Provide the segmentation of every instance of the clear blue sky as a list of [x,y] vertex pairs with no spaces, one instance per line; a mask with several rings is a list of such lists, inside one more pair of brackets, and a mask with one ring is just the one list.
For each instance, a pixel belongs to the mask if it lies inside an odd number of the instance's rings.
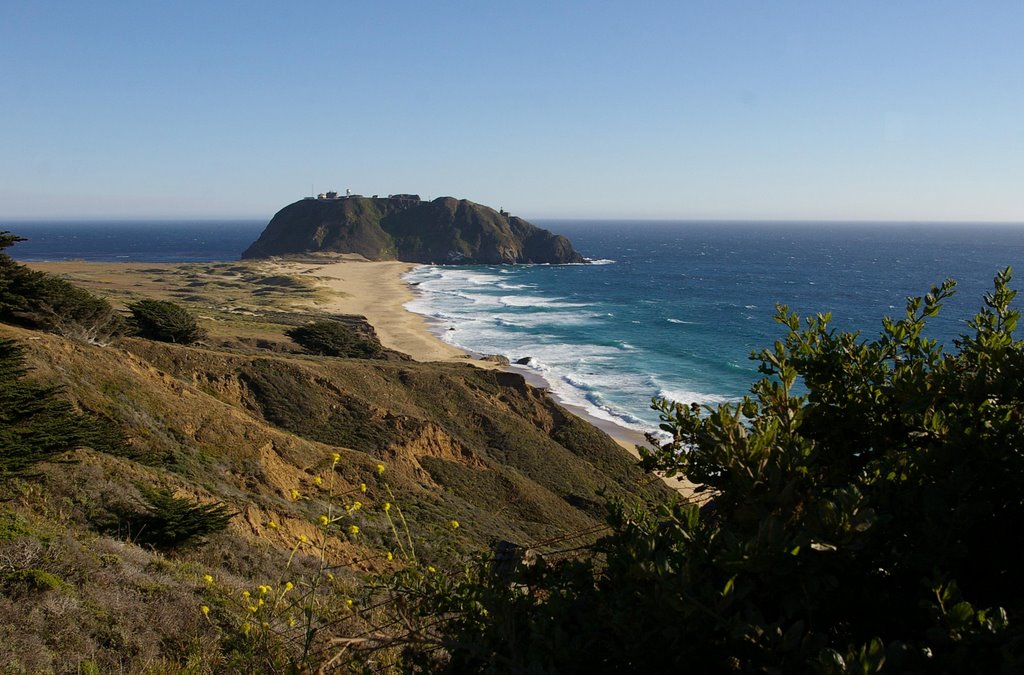
[[987,220],[1024,221],[1024,1],[699,2],[445,2],[61,2],[0,0],[0,217],[265,217],[311,190],[340,189],[368,195],[407,192],[468,198],[527,217]]

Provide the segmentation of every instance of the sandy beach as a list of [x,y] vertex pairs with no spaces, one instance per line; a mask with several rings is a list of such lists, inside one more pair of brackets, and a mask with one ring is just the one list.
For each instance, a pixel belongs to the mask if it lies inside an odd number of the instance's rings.
[[413,268],[415,264],[393,261],[371,262],[359,260],[345,260],[327,263],[274,262],[277,273],[310,278],[331,292],[325,301],[318,301],[317,308],[323,312],[364,315],[375,329],[379,338],[384,346],[407,354],[419,361],[459,361],[474,360],[486,367],[490,362],[480,362],[464,351],[442,341],[429,330],[426,318],[405,309],[404,305],[413,299],[413,291],[402,279],[403,274]]

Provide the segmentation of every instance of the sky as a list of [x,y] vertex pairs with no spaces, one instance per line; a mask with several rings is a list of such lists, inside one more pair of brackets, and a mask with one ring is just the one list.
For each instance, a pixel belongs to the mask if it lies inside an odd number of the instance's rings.
[[0,218],[266,218],[297,198],[332,189],[366,195],[400,193],[466,198],[528,218],[601,218],[983,221],[1024,221],[1024,1],[775,1],[557,2],[509,1],[245,2],[63,2],[0,0]]

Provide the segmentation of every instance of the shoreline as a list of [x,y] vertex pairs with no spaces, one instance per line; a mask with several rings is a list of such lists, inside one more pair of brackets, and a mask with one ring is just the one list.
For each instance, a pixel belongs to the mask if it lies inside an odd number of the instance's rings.
[[331,292],[330,300],[313,303],[316,308],[329,313],[363,315],[374,328],[382,344],[386,347],[407,354],[417,361],[471,362],[486,367],[489,363],[468,352],[443,341],[430,331],[426,317],[406,310],[404,305],[414,299],[413,288],[403,280],[404,274],[414,268],[416,264],[396,261],[369,261],[359,258],[341,260],[308,262],[272,259],[269,263],[280,273],[308,278]]
[[521,375],[533,386],[544,390],[560,405],[606,433],[639,460],[635,445],[648,445],[643,433],[593,415],[581,406],[569,403],[560,398],[543,376],[529,369],[511,364],[507,366],[486,359],[486,355],[451,344],[443,339],[445,328],[441,322],[413,311],[405,306],[420,294],[415,286],[405,280],[405,275],[421,264],[392,261],[367,261],[359,256],[342,260],[306,262],[283,259],[271,261],[277,272],[307,277],[333,291],[331,302],[318,304],[319,309],[332,312],[363,315],[374,328],[384,346],[406,353],[418,361],[438,361],[468,363],[485,368],[498,368]]
[[[443,328],[441,323],[408,309],[405,305],[416,298],[417,288],[405,280],[405,274],[420,265],[393,261],[366,261],[362,259],[346,259],[339,261],[325,262],[273,261],[276,270],[282,273],[295,274],[311,278],[334,292],[331,301],[320,305],[320,309],[339,313],[362,314],[374,328],[385,346],[408,354],[418,361],[435,361],[469,363],[478,367],[504,370],[521,375],[530,385],[544,390],[556,403],[593,426],[603,431],[636,459],[641,459],[636,446],[648,446],[643,433],[591,415],[585,408],[565,402],[553,391],[549,382],[537,373],[514,365],[505,366],[442,340]],[[667,485],[687,497],[692,495],[695,486],[688,481],[660,476]]]
[[[442,337],[444,329],[441,323],[426,316],[412,311],[405,307],[406,302],[401,305],[402,312],[421,319],[422,330],[427,331],[433,339],[449,348],[462,351],[465,359],[473,359],[472,364],[483,367],[498,367],[508,372],[519,374],[532,386],[543,390],[559,405],[586,422],[604,432],[637,460],[641,458],[636,446],[649,446],[645,436],[642,432],[619,425],[609,420],[597,417],[581,406],[564,401],[552,388],[550,382],[541,375],[531,370],[516,365],[500,366],[494,362],[480,361],[480,355],[448,343]],[[695,485],[684,479],[659,476],[667,485],[687,497],[691,497],[694,493]],[[408,264],[409,268],[400,274],[400,280],[408,290],[410,301],[418,292],[414,286],[404,280],[405,273],[420,265]]]
[[[418,296],[416,287],[405,280],[406,273],[420,265],[396,261],[368,261],[359,255],[326,260],[272,259],[257,261],[223,261],[232,264],[252,264],[268,275],[295,276],[306,280],[327,293],[292,306],[298,309],[303,306],[328,314],[348,314],[365,316],[384,346],[406,354],[419,362],[443,362],[468,364],[485,369],[500,369],[521,375],[531,385],[543,390],[559,405],[607,434],[635,458],[641,458],[635,446],[648,446],[643,433],[590,414],[585,408],[562,400],[543,376],[527,368],[502,364],[483,355],[448,343],[443,338],[444,325],[405,307]],[[100,291],[122,283],[123,275],[113,270],[130,268],[135,271],[170,270],[181,266],[223,263],[165,263],[65,260],[27,263],[30,267],[50,272],[82,282],[81,275],[92,280],[86,285]],[[667,484],[685,495],[691,494],[694,486],[686,482],[662,477]]]
[[[618,425],[613,422],[593,416],[585,408],[565,402],[550,388],[550,384],[539,374],[514,366],[510,366],[504,370],[522,375],[528,383],[538,388],[544,389],[551,398],[559,405],[593,426],[603,431],[637,460],[641,459],[637,446],[650,447],[642,432]],[[696,485],[682,478],[674,477],[668,477],[655,474],[671,488],[688,498],[694,497]]]
[[445,329],[442,322],[411,310],[405,306],[420,295],[418,288],[404,279],[408,272],[423,265],[396,261],[369,261],[359,256],[347,256],[343,259],[321,260],[271,259],[267,261],[275,272],[309,278],[332,292],[330,301],[316,304],[318,309],[334,313],[362,315],[373,326],[383,346],[408,354],[415,360],[468,363],[478,367],[503,370],[521,375],[532,386],[545,390],[559,405],[603,431],[636,458],[640,457],[635,445],[648,446],[643,433],[593,415],[582,406],[566,402],[553,390],[549,381],[535,371],[512,364],[506,366],[487,359],[485,355],[451,344],[443,339]]

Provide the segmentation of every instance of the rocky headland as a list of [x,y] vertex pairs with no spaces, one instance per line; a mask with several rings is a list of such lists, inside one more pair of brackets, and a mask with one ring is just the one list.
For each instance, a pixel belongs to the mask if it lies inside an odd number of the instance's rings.
[[384,198],[353,196],[332,198],[302,199],[283,208],[275,215],[260,236],[241,256],[246,259],[313,254],[356,254],[372,261],[391,260],[427,264],[560,264],[586,262],[566,237],[554,234],[508,213],[466,200],[444,197],[422,202],[417,195],[395,195]]

